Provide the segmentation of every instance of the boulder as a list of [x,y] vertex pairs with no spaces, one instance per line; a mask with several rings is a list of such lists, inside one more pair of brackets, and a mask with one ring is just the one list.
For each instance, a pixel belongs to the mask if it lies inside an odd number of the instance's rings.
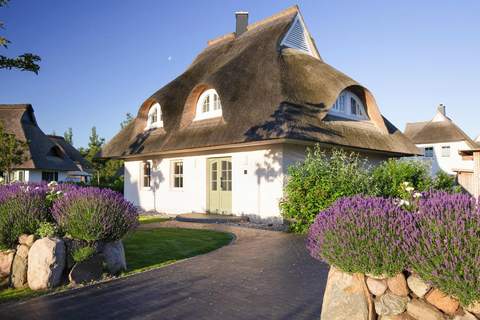
[[418,299],[412,299],[407,305],[407,313],[417,320],[444,320],[446,319],[443,314],[439,310],[425,302]]
[[455,320],[478,320],[474,315],[468,312],[466,312],[462,315],[454,315],[456,316],[452,319]]
[[447,314],[452,315],[455,313],[459,306],[459,301],[455,299],[438,289],[435,288],[429,292],[425,297],[428,302]]
[[372,294],[376,296],[380,296],[384,294],[387,288],[387,284],[385,280],[381,280],[367,277],[366,284],[369,290]]
[[425,282],[417,276],[413,275],[410,275],[407,279],[407,283],[409,288],[417,297],[422,298],[424,297],[427,292],[431,289],[431,286]]
[[71,283],[75,285],[87,283],[101,279],[103,271],[103,260],[104,262],[102,255],[97,254],[84,261],[76,263],[72,269],[69,274],[69,279]]
[[15,250],[8,250],[4,251],[0,251],[0,278],[2,278],[9,277],[11,273],[11,269],[13,261],[15,254]]
[[25,245],[29,247],[31,247],[35,241],[36,240],[35,235],[31,235],[23,234],[19,237],[18,241],[20,245],[21,244]]
[[381,316],[380,315],[379,320],[416,320],[405,312],[399,315],[393,315]]
[[45,237],[34,242],[28,254],[28,261],[27,278],[29,286],[32,290],[38,290],[56,287],[61,284],[63,274],[66,262],[66,250],[63,240],[56,238],[49,238]]
[[5,289],[9,287],[10,285],[10,281],[9,277],[5,277],[7,278],[0,278],[0,289]]
[[323,301],[321,317],[322,320],[342,320],[346,319],[353,320],[369,320],[371,316],[371,311],[369,299],[366,294],[366,288],[363,275],[345,273],[331,266],[329,273]]
[[408,303],[409,299],[408,297],[403,297],[395,295],[389,292],[381,296],[376,298],[374,302],[376,314],[383,316],[388,316],[399,315],[405,312],[407,303]]
[[390,291],[394,294],[400,296],[404,296],[404,297],[408,296],[409,292],[407,285],[406,279],[403,273],[400,273],[395,276],[387,279],[387,284]]
[[27,245],[21,244],[17,246],[16,254],[15,257],[19,256],[20,257],[24,259],[27,259],[28,257],[29,247]]
[[463,308],[466,310],[476,315],[480,315],[480,302],[475,302]]
[[105,243],[102,249],[102,253],[105,260],[106,266],[110,274],[116,275],[123,271],[126,271],[127,268],[123,244],[121,240],[117,240],[117,241]]
[[[27,256],[20,255],[17,250],[17,254],[15,256],[12,267],[11,282],[12,286],[15,288],[24,288],[28,286],[27,277],[27,267],[28,263]],[[20,246],[25,246],[26,248],[25,244]],[[28,250],[27,253],[28,255]]]

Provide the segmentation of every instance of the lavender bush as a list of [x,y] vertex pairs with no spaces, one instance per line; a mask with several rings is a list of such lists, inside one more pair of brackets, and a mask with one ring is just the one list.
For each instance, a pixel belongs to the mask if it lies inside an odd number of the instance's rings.
[[45,200],[48,189],[47,184],[33,184],[29,185],[23,184],[13,184],[9,185],[4,185],[0,186],[0,246],[10,248],[14,248],[20,235],[24,233],[32,234],[35,233],[41,222],[47,221],[51,219],[47,202]]
[[54,202],[52,212],[55,220],[62,230],[74,238],[89,242],[102,241],[112,241],[120,239],[130,230],[134,229],[138,223],[138,213],[135,207],[129,202],[125,200],[121,194],[108,189],[91,188],[74,188],[70,190]]
[[379,275],[386,274],[392,276],[405,269],[407,259],[401,245],[406,233],[411,227],[411,214],[403,210],[391,199],[372,197],[355,196],[341,199],[326,210],[319,213],[309,231],[307,243],[307,247],[313,257],[326,262],[346,272],[355,272]]
[[419,202],[418,212],[414,214],[415,230],[405,239],[404,246],[405,252],[409,255],[411,268],[424,279],[445,292],[458,298],[464,305],[480,299],[480,219],[479,206],[473,197],[466,194],[450,194],[443,192],[430,192],[424,194]]

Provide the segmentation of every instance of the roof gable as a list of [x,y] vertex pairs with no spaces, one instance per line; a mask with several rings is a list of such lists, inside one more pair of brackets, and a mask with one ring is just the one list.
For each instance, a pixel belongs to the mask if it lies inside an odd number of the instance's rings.
[[298,13],[292,23],[290,27],[283,38],[280,44],[281,46],[299,50],[312,56],[318,57],[318,53],[313,45],[311,38],[300,13]]

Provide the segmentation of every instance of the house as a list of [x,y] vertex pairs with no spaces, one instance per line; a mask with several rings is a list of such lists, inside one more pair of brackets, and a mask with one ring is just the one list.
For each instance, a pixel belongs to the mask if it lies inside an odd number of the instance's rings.
[[257,23],[248,24],[248,14],[242,11],[236,14],[236,31],[210,41],[185,72],[149,97],[141,104],[136,119],[106,144],[99,157],[125,159],[125,197],[143,209],[171,213],[204,212],[226,213],[261,218],[280,217],[279,206],[288,166],[304,158],[307,147],[318,143],[326,149],[338,147],[359,152],[375,162],[391,157],[410,156],[419,152],[415,145],[387,120],[382,116],[373,96],[367,88],[324,62],[306,26],[299,9],[295,6]]
[[73,182],[87,181],[91,175],[91,166],[74,147],[64,140],[63,137],[46,135],[39,127],[35,118],[34,111],[31,105],[27,104],[0,104],[0,119],[7,133],[15,134],[17,139],[28,143],[28,149],[26,152],[26,161],[20,165],[14,168],[10,178],[11,181],[34,182],[48,181]]
[[428,162],[431,167],[433,176],[440,170],[452,175],[461,170],[473,170],[473,160],[464,158],[460,155],[459,151],[478,148],[477,143],[474,141],[446,115],[446,107],[441,104],[432,120],[424,122],[407,123],[404,134],[411,139],[423,153],[420,159]]

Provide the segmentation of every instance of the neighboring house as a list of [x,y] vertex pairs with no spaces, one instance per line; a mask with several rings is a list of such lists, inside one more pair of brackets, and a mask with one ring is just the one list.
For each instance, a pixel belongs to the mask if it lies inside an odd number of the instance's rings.
[[319,143],[326,149],[337,147],[359,152],[375,162],[391,157],[410,156],[419,152],[415,145],[387,120],[382,115],[370,91],[349,77],[324,63],[297,7],[293,7],[257,23],[247,24],[248,13],[237,13],[237,31],[209,41],[207,47],[194,61],[185,72],[144,101],[135,120],[120,132],[103,148],[99,157],[125,159],[125,197],[144,209],[170,213],[202,212],[225,213],[255,217],[280,217],[279,202],[283,195],[283,189],[288,166],[304,158],[306,147]]
[[446,115],[446,107],[440,104],[435,115],[432,120],[424,122],[407,123],[405,130],[405,135],[411,139],[422,152],[423,156],[419,158],[426,161],[431,165],[431,170],[433,175],[442,170],[449,174],[455,174],[460,170],[473,170],[473,160],[463,158],[458,151],[478,148],[477,144],[450,119]]
[[27,104],[18,104],[12,105],[0,104],[0,121],[2,122],[6,132],[14,134],[18,140],[25,141],[29,144],[26,153],[27,161],[15,168],[11,176],[11,181],[34,182],[46,181],[73,182],[87,181],[91,175],[91,166],[80,154],[75,148],[65,141],[62,137],[46,135],[39,127],[34,116],[34,111],[31,105]]

